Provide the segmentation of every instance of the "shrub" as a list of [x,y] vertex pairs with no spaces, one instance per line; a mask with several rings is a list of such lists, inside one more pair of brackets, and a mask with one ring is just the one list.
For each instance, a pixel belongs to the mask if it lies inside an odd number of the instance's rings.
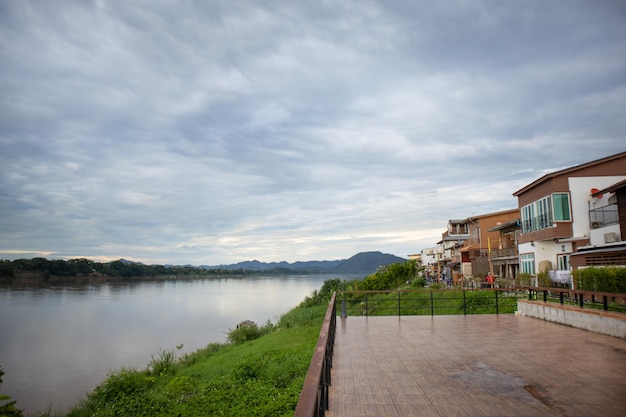
[[[0,416],[5,417],[23,417],[23,412],[15,407],[15,400],[7,403],[0,405]],[[9,396],[0,394],[0,403],[7,400],[11,400]],[[2,376],[5,374],[0,366],[0,387],[2,384]]]
[[348,286],[348,281],[342,280],[336,278],[332,279],[325,280],[322,286],[319,291],[315,290],[300,303],[299,307],[310,307],[322,304],[327,304],[329,301],[334,291],[335,292],[344,291]]
[[151,356],[151,361],[148,367],[148,372],[150,375],[157,376],[166,374],[169,371],[173,371],[173,366],[176,360],[174,351],[170,350],[160,350],[158,357]]
[[576,288],[583,290],[604,292],[617,293],[626,293],[626,268],[622,267],[587,267],[589,268],[578,269],[574,271],[573,275]]
[[380,268],[377,272],[366,277],[363,283],[363,290],[376,290],[397,289],[415,277],[417,272],[416,261],[411,260],[406,262],[390,264]]
[[228,342],[232,344],[239,344],[248,341],[254,340],[262,336],[271,332],[273,328],[273,326],[269,320],[268,320],[264,326],[259,328],[254,322],[247,321],[242,323],[238,325],[236,329],[230,330],[227,336]]
[[549,287],[553,286],[553,283],[550,278],[549,272],[546,268],[546,270],[539,273],[537,275],[538,286],[541,287]]
[[525,273],[521,273],[517,276],[516,280],[518,285],[523,286],[531,286],[533,278],[531,274]]

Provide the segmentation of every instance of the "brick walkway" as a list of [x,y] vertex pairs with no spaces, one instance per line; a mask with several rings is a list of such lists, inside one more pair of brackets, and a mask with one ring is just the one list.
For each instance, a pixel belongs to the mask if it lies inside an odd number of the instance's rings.
[[476,315],[472,316],[450,316],[358,317],[338,318],[330,392],[330,409],[326,416],[337,417],[366,416],[572,416],[626,417],[626,340],[594,333],[523,316],[507,315]]

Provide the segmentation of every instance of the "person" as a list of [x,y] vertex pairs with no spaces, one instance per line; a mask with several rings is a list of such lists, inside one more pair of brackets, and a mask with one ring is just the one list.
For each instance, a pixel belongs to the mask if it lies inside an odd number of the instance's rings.
[[489,284],[489,285],[493,287],[494,280],[494,276],[489,272],[486,277],[486,279]]

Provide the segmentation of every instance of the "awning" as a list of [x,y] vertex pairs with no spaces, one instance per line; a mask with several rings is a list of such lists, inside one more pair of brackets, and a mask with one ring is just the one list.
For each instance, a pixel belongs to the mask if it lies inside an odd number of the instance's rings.
[[580,248],[577,252],[570,254],[570,257],[573,256],[583,255],[596,253],[619,252],[626,251],[626,246],[623,242],[619,242],[619,244],[615,246],[588,247],[591,249]]

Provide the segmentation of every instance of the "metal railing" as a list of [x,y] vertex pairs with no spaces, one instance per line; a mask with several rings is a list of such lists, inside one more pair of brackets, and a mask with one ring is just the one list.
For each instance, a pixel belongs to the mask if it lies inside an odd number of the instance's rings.
[[495,288],[497,289],[461,289],[427,290],[375,291],[347,291],[340,293],[342,314],[362,316],[385,315],[421,315],[492,314],[513,313],[517,307],[517,299],[527,297],[527,292],[520,293],[514,289]]
[[613,204],[606,206],[595,209],[589,210],[589,219],[591,228],[594,229],[600,228],[608,225],[615,224],[619,224],[618,212],[618,208],[617,204]]
[[544,229],[552,226],[553,222],[552,220],[552,216],[547,214],[541,214],[535,217],[522,220],[522,233],[528,233]]
[[331,383],[331,377],[332,359],[336,327],[336,293],[333,293],[324,319],[314,354],[309,367],[295,412],[294,417],[323,417],[326,411],[329,407],[329,387]]
[[600,292],[576,290],[564,288],[540,287],[517,287],[528,291],[528,300],[541,300],[545,302],[557,302],[561,304],[575,305],[581,308],[589,308],[600,309],[607,311],[626,313],[626,294]]

